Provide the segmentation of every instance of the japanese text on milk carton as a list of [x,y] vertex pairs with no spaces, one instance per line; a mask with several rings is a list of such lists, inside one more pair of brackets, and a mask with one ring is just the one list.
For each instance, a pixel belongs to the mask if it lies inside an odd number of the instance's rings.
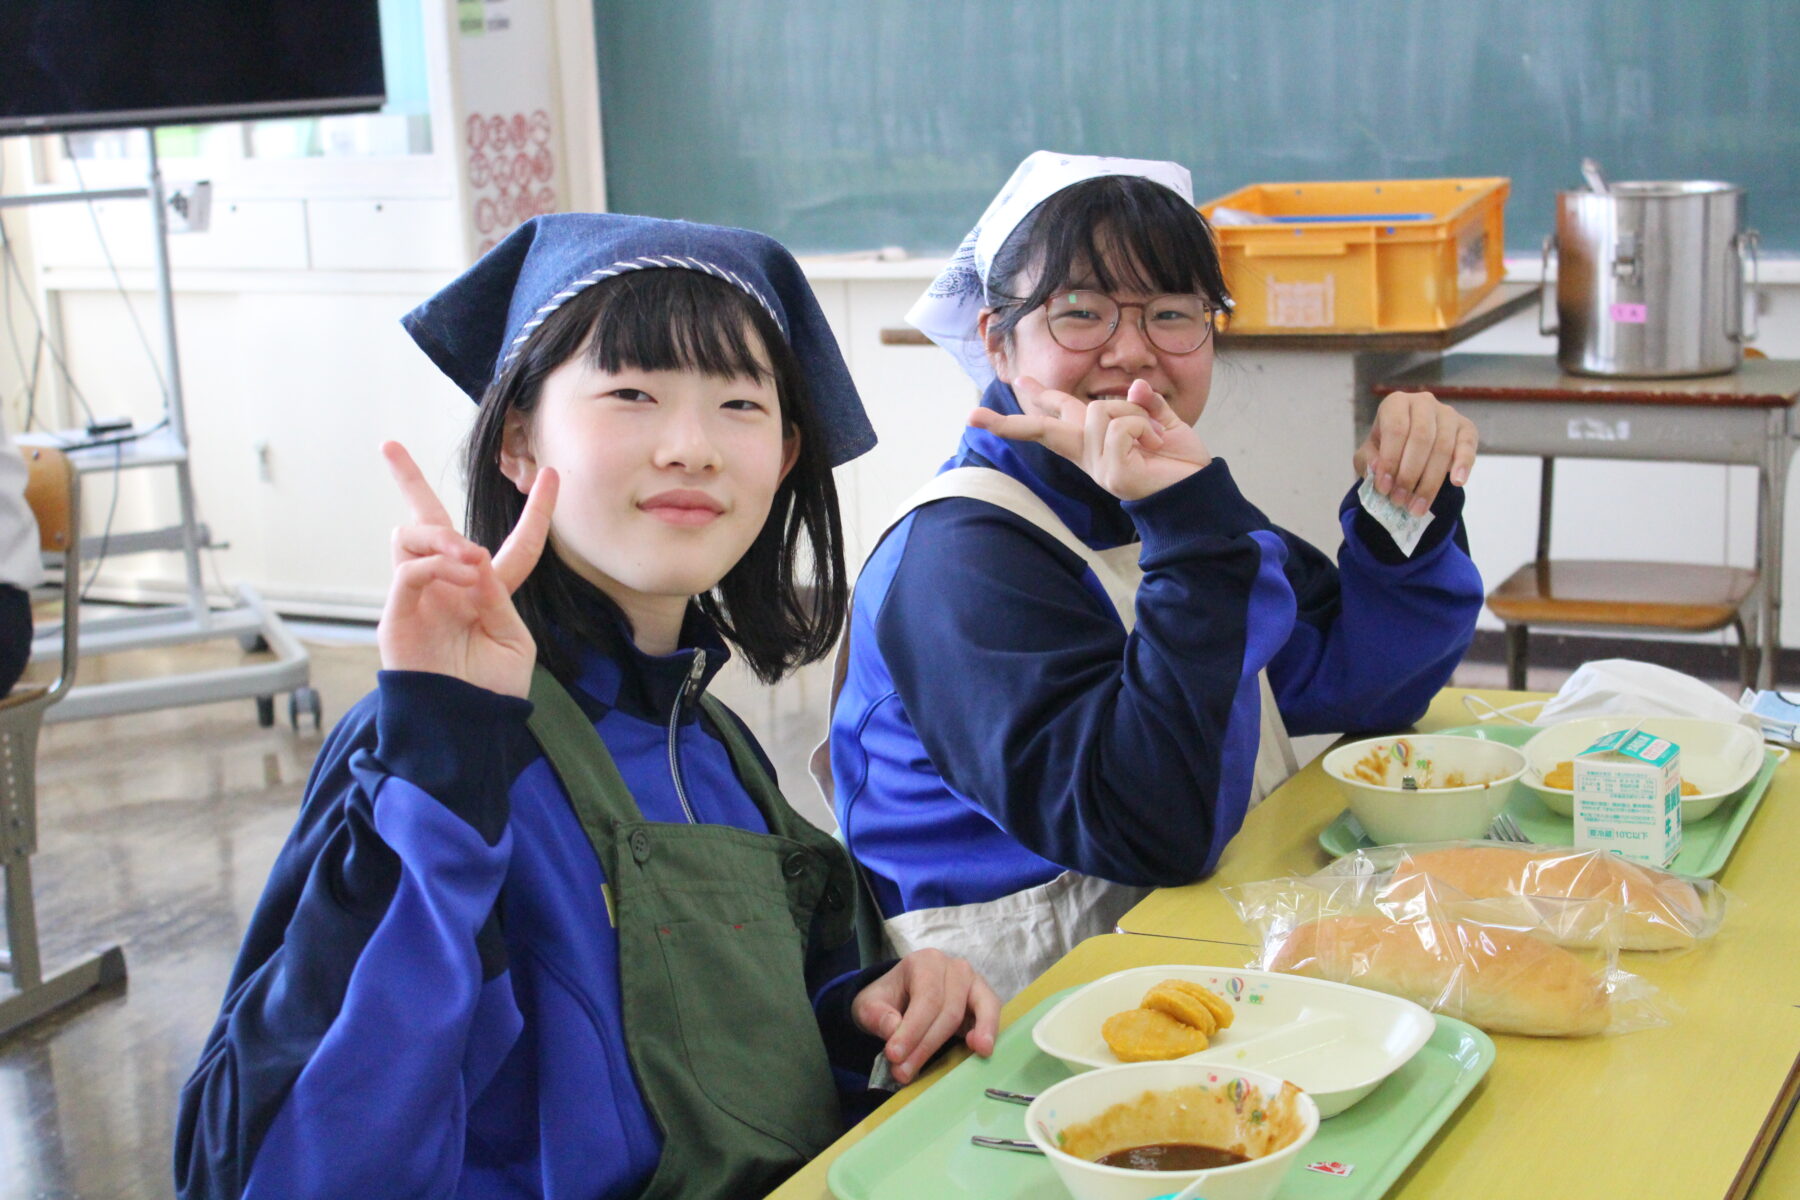
[[1621,730],[1601,738],[1574,758],[1574,843],[1577,848],[1610,850],[1629,860],[1665,868],[1681,849],[1682,835],[1680,804],[1680,751],[1677,745],[1664,738],[1634,730]]

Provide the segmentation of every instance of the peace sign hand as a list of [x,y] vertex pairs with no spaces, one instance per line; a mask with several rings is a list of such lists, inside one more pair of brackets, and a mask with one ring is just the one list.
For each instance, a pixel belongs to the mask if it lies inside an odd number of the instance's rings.
[[518,523],[495,556],[458,533],[444,507],[404,447],[388,441],[381,451],[412,512],[413,522],[396,528],[393,537],[394,577],[378,629],[378,644],[383,668],[444,674],[501,694],[527,697],[535,658],[535,644],[510,598],[536,565],[546,544],[557,491],[557,474],[547,469],[538,474]]
[[1177,415],[1162,396],[1141,379],[1133,382],[1125,399],[1096,399],[1085,402],[1069,394],[1048,389],[1030,377],[1020,377],[1013,385],[1023,399],[1039,409],[1055,406],[1059,416],[1001,414],[985,408],[972,411],[968,423],[1010,439],[1037,442],[1084,469],[1103,489],[1121,500],[1139,500],[1187,477],[1211,463],[1211,455],[1195,430]]

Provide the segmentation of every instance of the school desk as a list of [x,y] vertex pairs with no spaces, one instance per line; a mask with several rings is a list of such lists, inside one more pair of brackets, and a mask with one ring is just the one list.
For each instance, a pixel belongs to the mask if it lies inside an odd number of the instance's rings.
[[[1761,650],[1754,675],[1756,687],[1769,688],[1779,647],[1785,490],[1796,437],[1795,404],[1800,397],[1800,362],[1751,358],[1730,374],[1678,379],[1591,378],[1565,374],[1551,356],[1460,353],[1379,379],[1361,403],[1370,413],[1380,397],[1398,390],[1429,390],[1476,423],[1483,455],[1529,455],[1542,460],[1537,558],[1490,592],[1489,606],[1506,622],[1511,683],[1522,686],[1526,630],[1531,623],[1578,628],[1657,627],[1702,632],[1737,623],[1741,645],[1745,641],[1744,614],[1752,614]],[[1751,571],[1715,563],[1684,565],[1553,559],[1549,550],[1553,466],[1558,457],[1721,463],[1755,467],[1758,473],[1756,565]],[[1630,513],[1617,509],[1587,515],[1589,522],[1623,523]]]

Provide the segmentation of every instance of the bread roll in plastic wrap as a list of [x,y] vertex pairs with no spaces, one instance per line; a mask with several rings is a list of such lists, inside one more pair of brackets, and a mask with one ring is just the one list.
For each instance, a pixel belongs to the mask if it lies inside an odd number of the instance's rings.
[[1268,957],[1269,969],[1361,986],[1412,1000],[1492,1032],[1547,1036],[1583,1036],[1603,1032],[1611,1021],[1605,976],[1573,953],[1523,931],[1456,920],[1394,921],[1381,916],[1332,916],[1301,924],[1288,931]]
[[1631,863],[1611,853],[1560,848],[1486,845],[1468,845],[1408,852],[1394,867],[1391,886],[1427,875],[1473,898],[1495,898],[1515,895],[1609,902],[1621,909],[1621,948],[1632,950],[1665,950],[1690,948],[1698,937],[1711,935],[1719,921],[1693,883],[1667,872]]

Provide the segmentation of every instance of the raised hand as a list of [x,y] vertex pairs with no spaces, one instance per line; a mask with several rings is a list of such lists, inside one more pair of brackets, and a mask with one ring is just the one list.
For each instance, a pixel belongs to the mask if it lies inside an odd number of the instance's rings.
[[[1025,406],[1038,411],[1011,416],[980,408],[971,413],[968,423],[1010,439],[1037,442],[1081,467],[1104,489],[1121,500],[1141,499],[1187,477],[1212,462],[1210,453],[1194,429],[1175,414],[1165,399],[1141,379],[1133,382],[1125,399],[1098,399],[1086,402],[1068,394],[1047,389],[1030,377],[1021,377],[1013,384]],[[1056,416],[1042,415],[1046,409],[1054,409]]]
[[1427,512],[1446,479],[1459,487],[1466,483],[1476,457],[1479,438],[1473,422],[1427,392],[1393,392],[1382,401],[1367,439],[1354,454],[1354,464],[1359,480],[1374,465],[1376,490],[1417,515]]
[[495,556],[458,533],[441,502],[403,446],[388,441],[381,450],[412,514],[412,522],[397,528],[393,536],[394,575],[377,633],[383,668],[444,674],[502,694],[527,697],[535,658],[535,645],[510,598],[536,565],[546,543],[557,490],[555,471],[540,471],[517,525]]

